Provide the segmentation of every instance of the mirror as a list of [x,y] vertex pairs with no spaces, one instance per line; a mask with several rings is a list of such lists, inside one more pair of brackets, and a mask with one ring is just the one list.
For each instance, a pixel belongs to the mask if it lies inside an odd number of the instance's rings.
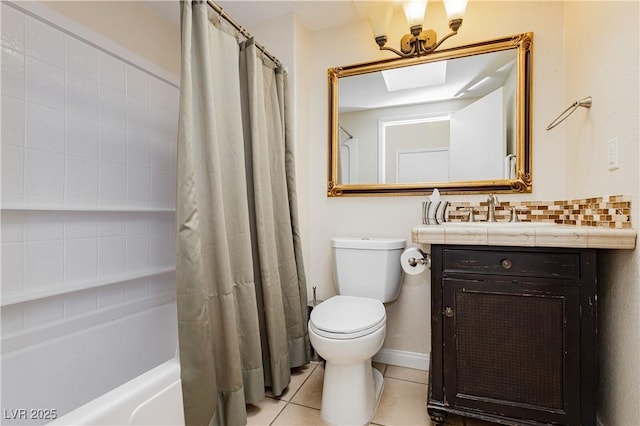
[[328,196],[363,195],[414,195],[429,194],[435,187],[444,193],[492,192],[531,192],[531,77],[532,33],[524,33],[508,37],[440,51],[418,58],[400,58],[329,69],[329,171]]

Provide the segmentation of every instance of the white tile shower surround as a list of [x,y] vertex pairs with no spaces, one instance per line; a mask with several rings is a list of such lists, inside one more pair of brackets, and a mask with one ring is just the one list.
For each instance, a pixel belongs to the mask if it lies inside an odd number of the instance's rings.
[[19,11],[8,5],[2,5],[2,199],[4,204],[86,205],[90,206],[171,208],[175,203],[175,170],[178,103],[179,92],[177,87],[115,56]]
[[5,298],[31,291],[73,286],[77,284],[142,271],[172,267],[173,261],[175,224],[173,214],[163,212],[73,212],[5,211],[2,215],[2,294]]
[[[175,354],[175,333],[167,333],[174,325],[162,325],[165,336],[152,337],[153,318],[169,319],[175,310],[174,237],[178,99],[180,95],[173,76],[37,3],[2,3],[1,14],[2,85],[1,160],[1,303],[2,363],[25,369],[21,374],[40,387],[46,398],[55,398],[55,386],[43,375],[28,376],[52,357],[60,361],[80,353],[92,353],[91,357],[82,361],[88,383],[77,382],[78,395],[65,396],[59,404],[70,408],[95,394],[102,393]],[[10,399],[21,406],[43,405],[15,386],[6,394],[3,378],[3,401]],[[90,366],[91,359],[114,359],[113,364],[102,373]],[[118,337],[108,330],[125,327],[132,336]],[[139,353],[139,360],[129,362],[121,355]],[[124,351],[117,348],[122,339],[132,339]],[[147,329],[144,339],[134,333]],[[137,317],[143,318],[139,329],[135,323]]]

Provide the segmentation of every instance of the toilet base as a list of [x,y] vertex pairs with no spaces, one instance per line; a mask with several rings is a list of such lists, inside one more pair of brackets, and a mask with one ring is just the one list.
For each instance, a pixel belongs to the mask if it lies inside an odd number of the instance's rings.
[[384,386],[384,382],[383,375],[378,369],[372,368],[372,372],[374,381],[374,389],[376,401],[374,409],[369,421],[373,420],[373,418],[376,412],[380,402]]
[[327,360],[325,366],[321,414],[322,419],[330,425],[343,426],[349,425],[358,426],[366,425],[372,420],[381,398],[384,385],[382,373],[371,366],[371,358],[363,363],[355,364],[334,364]]

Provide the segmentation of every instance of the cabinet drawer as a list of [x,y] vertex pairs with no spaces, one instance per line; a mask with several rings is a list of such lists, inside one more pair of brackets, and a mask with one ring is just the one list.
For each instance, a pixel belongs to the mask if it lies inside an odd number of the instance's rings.
[[514,275],[528,277],[579,279],[580,275],[580,253],[554,252],[539,252],[495,250],[443,249],[443,266],[444,272],[459,272],[485,274]]

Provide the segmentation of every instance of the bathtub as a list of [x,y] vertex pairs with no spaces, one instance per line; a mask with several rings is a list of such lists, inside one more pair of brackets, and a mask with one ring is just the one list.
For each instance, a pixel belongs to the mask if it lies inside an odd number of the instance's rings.
[[180,366],[178,358],[174,358],[152,369],[107,393],[49,423],[53,425],[184,425],[183,404],[180,376]]
[[54,420],[53,424],[72,425],[184,424],[180,378],[180,365],[176,356],[177,340],[177,328],[175,292],[140,301],[131,307],[132,313],[125,315],[120,308],[102,310],[94,316],[84,316],[69,322],[55,323],[41,330],[35,330],[28,335],[3,339],[1,364],[2,374],[1,424],[6,425],[42,425]]

